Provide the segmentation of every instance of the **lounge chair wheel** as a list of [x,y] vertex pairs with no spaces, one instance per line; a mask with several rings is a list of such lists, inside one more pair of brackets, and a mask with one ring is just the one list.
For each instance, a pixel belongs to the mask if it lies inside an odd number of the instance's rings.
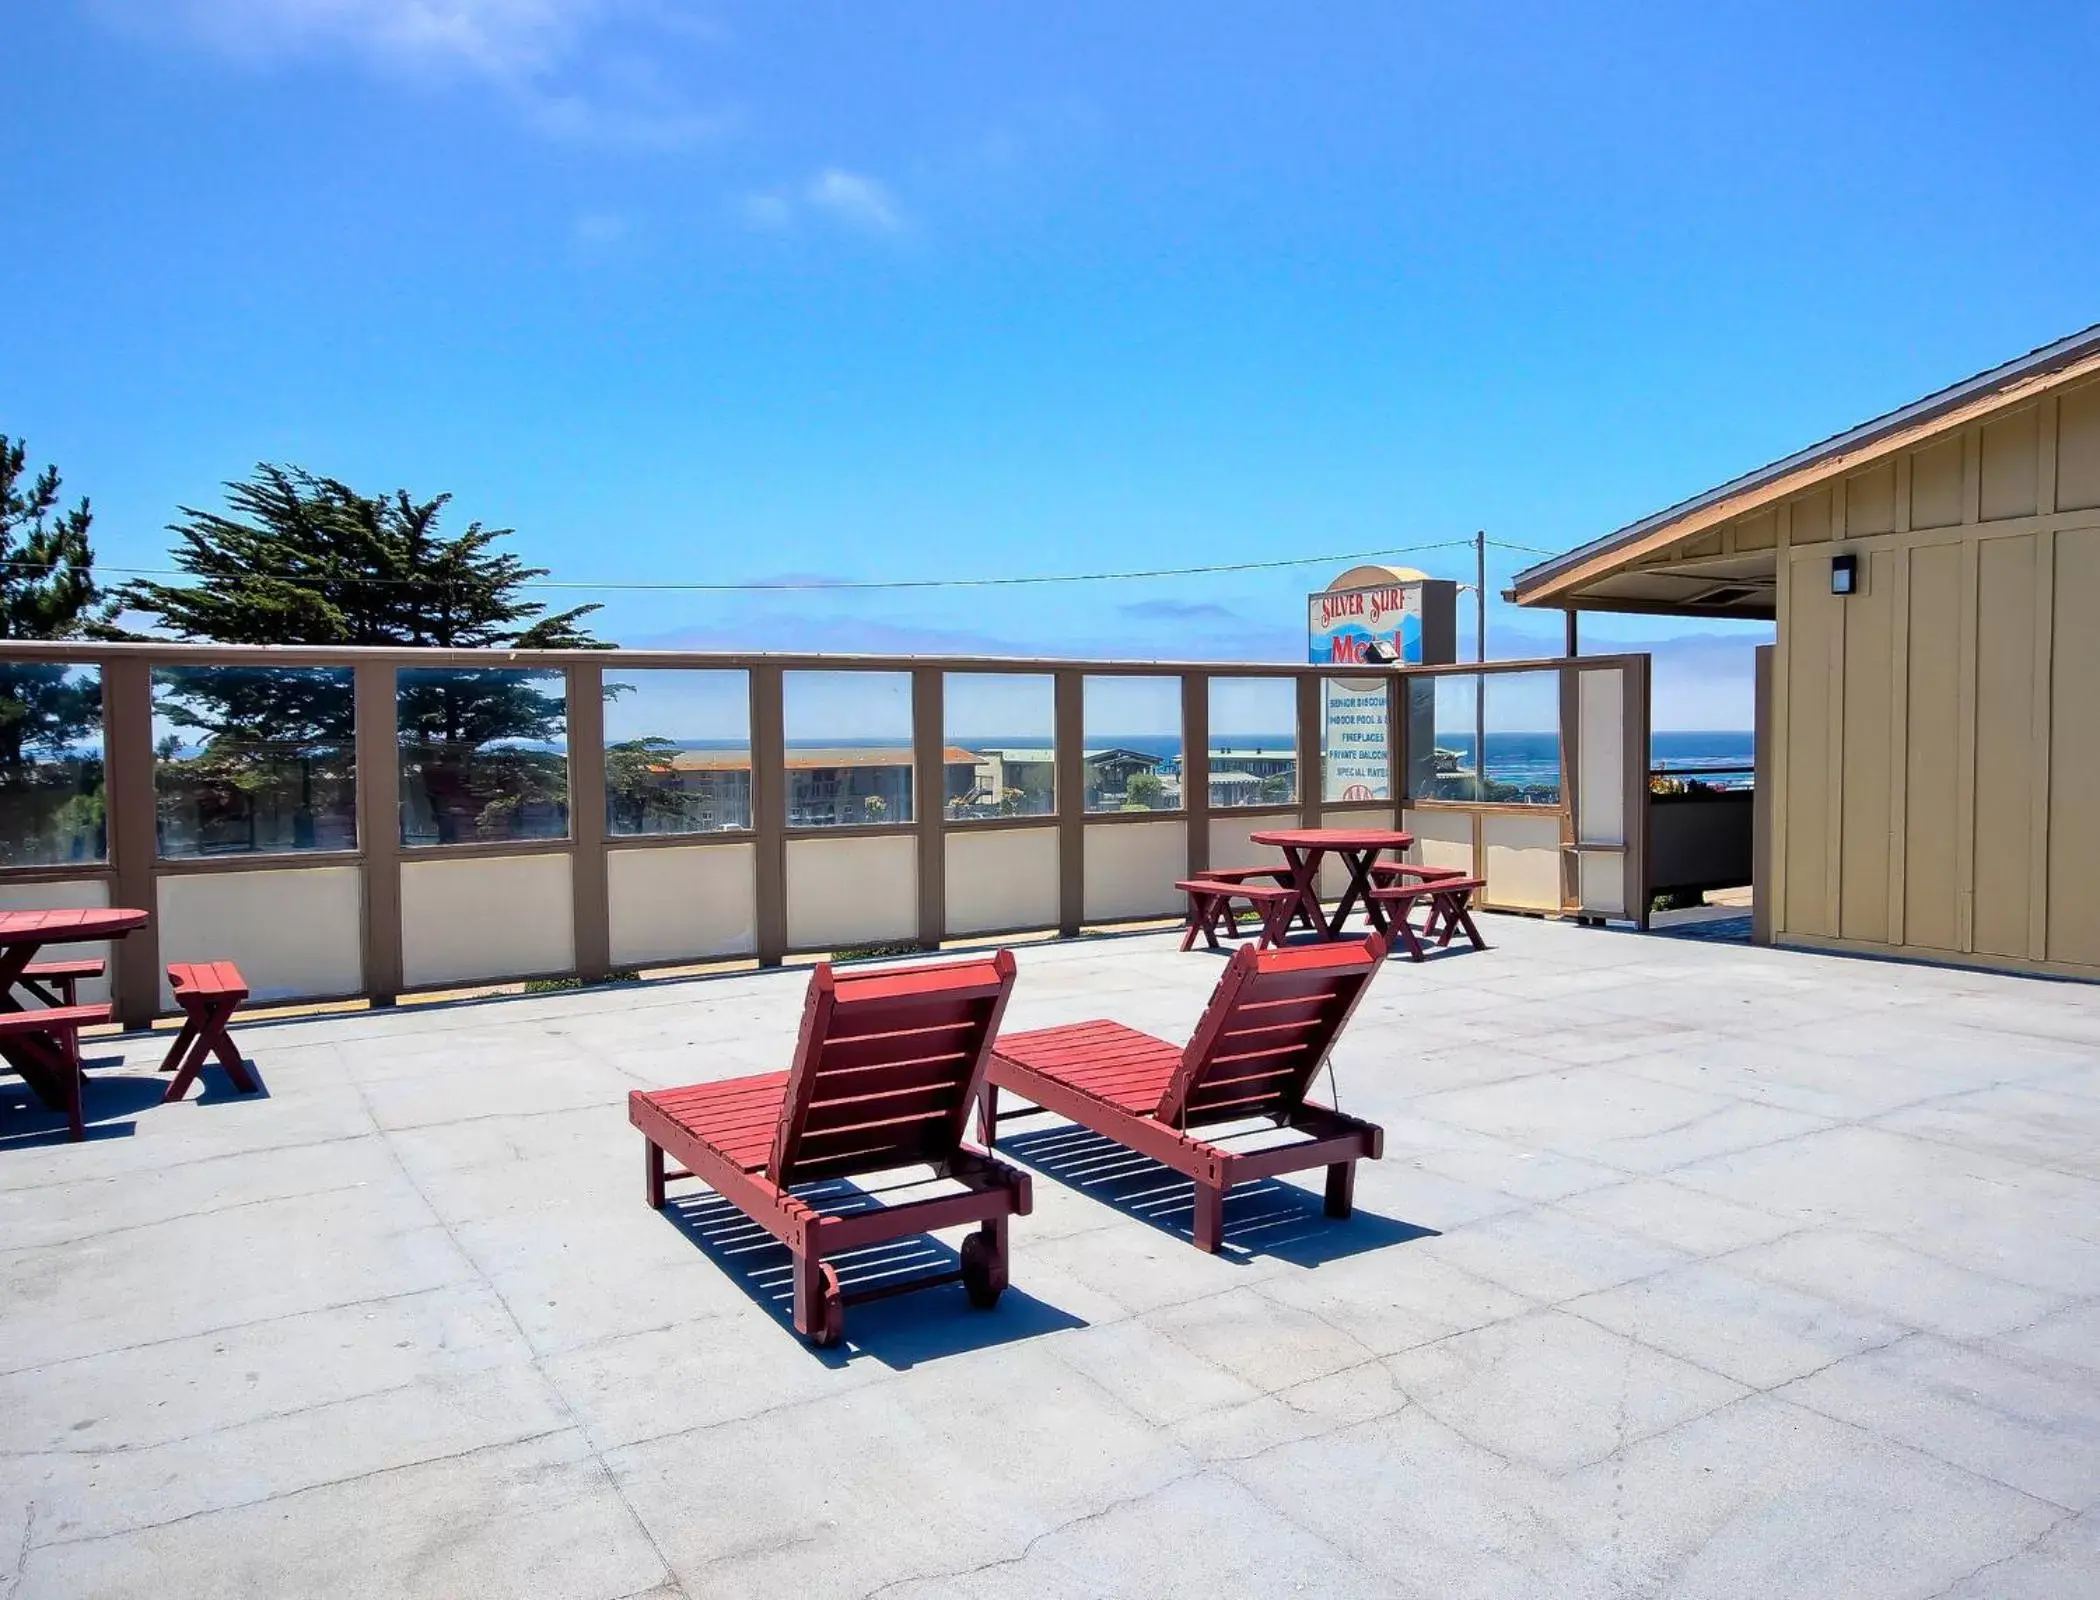
[[985,1234],[973,1232],[964,1241],[960,1252],[963,1282],[972,1305],[980,1309],[991,1309],[996,1305],[1007,1284],[1007,1268],[1003,1253]]
[[819,1269],[822,1281],[821,1319],[809,1334],[810,1343],[817,1348],[833,1348],[843,1342],[845,1311],[841,1289],[836,1272],[829,1264],[822,1264]]

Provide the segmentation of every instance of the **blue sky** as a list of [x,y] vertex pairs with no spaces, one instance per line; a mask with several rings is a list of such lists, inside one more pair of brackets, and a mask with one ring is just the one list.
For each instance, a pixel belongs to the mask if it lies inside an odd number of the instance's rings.
[[[12,238],[0,261],[0,423],[94,498],[106,564],[162,565],[167,519],[264,458],[378,487],[454,491],[460,515],[518,527],[522,550],[566,579],[626,582],[967,575],[1165,566],[1440,544],[1472,533],[1557,550],[2100,317],[2100,121],[2087,109],[2100,14],[2090,5],[1458,7],[1400,3],[1113,5],[711,4],[678,0],[44,0],[12,6],[0,144]],[[608,593],[602,629],[625,642],[1295,656],[1310,572],[1164,583],[762,600]],[[1747,649],[1676,624],[1594,618],[1589,640],[1657,642],[1659,726],[1737,725],[1748,717]],[[1495,654],[1557,646],[1557,618],[1495,611]],[[1465,552],[1436,548],[1414,563],[1464,577]],[[1531,557],[1497,551],[1496,582]]]

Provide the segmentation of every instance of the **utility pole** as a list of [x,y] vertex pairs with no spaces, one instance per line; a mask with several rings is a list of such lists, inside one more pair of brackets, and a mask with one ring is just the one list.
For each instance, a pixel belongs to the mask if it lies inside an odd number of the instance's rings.
[[[1484,666],[1487,659],[1486,542],[1484,530],[1477,530],[1474,541],[1476,558],[1476,660]],[[1485,724],[1485,674],[1484,670],[1476,675],[1476,719],[1475,723],[1476,799],[1484,798],[1486,785]]]

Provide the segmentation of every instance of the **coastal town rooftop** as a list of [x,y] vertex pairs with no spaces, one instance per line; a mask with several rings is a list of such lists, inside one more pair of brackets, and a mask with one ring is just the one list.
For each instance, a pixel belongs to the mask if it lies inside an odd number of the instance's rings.
[[[0,1125],[0,1590],[12,1598],[144,1594],[1079,1596],[1115,1592],[1461,1596],[2064,1596],[2086,1589],[2100,1551],[2100,1013],[2085,987],[1748,946],[1727,923],[1651,935],[1489,914],[1491,948],[1383,970],[1332,1063],[1341,1106],[1385,1125],[1385,1159],[1363,1164],[1349,1221],[1323,1219],[1317,1191],[1271,1181],[1233,1195],[1223,1255],[1192,1250],[1188,1185],[1056,1122],[1018,1124],[1001,1148],[1035,1175],[1035,1213],[1014,1222],[1012,1286],[993,1312],[971,1311],[959,1287],[856,1307],[843,1350],[814,1352],[786,1326],[784,1256],[704,1190],[649,1210],[627,1092],[785,1066],[808,974],[786,970],[251,1021],[237,1031],[268,1092],[159,1107],[161,1034],[89,1039],[91,1138],[72,1145],[26,1112]],[[1021,944],[1010,1027],[1102,1016],[1182,1038],[1220,967],[1162,932]],[[937,1263],[952,1239],[908,1247]]]

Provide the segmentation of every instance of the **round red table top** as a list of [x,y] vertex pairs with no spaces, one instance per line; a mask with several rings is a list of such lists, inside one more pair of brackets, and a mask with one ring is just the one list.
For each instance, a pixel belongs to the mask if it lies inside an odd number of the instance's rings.
[[1255,832],[1248,836],[1253,843],[1284,848],[1362,850],[1402,850],[1412,846],[1415,838],[1408,832],[1390,829],[1346,828],[1301,828]]
[[122,908],[22,910],[0,912],[0,946],[28,943],[42,944],[97,941],[122,935],[145,925],[149,919],[146,911]]

